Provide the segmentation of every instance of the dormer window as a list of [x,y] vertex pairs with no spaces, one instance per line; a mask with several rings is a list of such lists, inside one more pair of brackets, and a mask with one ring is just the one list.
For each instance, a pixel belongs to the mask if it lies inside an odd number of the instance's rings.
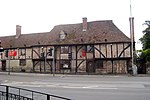
[[66,33],[63,31],[61,31],[59,35],[60,40],[64,40],[66,36]]

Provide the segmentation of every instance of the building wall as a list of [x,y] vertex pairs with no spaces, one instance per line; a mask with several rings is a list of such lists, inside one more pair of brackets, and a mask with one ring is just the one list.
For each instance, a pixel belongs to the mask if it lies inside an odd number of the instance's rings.
[[[61,46],[58,46],[54,49],[56,49],[55,53],[56,63],[56,72],[61,72],[61,63],[64,61],[69,61],[68,56],[69,51],[70,52],[72,52],[72,58],[70,61],[71,62],[70,64],[71,70],[67,71],[70,72],[75,72],[77,68],[77,72],[87,72],[87,67],[88,61],[91,61],[95,63],[96,59],[103,62],[102,68],[98,68],[94,67],[96,73],[103,73],[101,74],[108,73],[112,73],[112,66],[113,68],[113,73],[127,73],[127,60],[125,60],[126,58],[131,57],[130,52],[130,45],[128,48],[129,43],[111,43],[109,44],[98,44],[94,45],[94,50],[86,53],[87,54],[83,55],[83,50],[87,50],[89,45],[81,45],[69,46],[68,49],[68,53],[64,53],[66,54],[61,53]],[[46,53],[44,56],[49,52],[49,48],[53,48],[53,46],[36,46],[38,47],[26,48],[20,48],[14,49],[17,51],[17,55],[16,57],[12,57],[10,61],[10,68],[14,71],[20,71],[23,69],[24,69],[29,72],[32,72],[33,70],[33,66],[35,71],[40,72],[44,72],[44,66],[46,65],[45,70],[46,68],[46,72],[51,72],[53,56],[54,55],[50,56],[48,54],[46,59],[50,61],[47,63],[45,63],[45,59],[41,57],[43,52]],[[1,58],[4,60],[6,60],[7,65],[7,69],[8,67],[9,61],[7,57],[6,58],[4,53],[3,53]],[[20,65],[20,59],[24,59],[26,60],[26,64],[23,66]],[[36,65],[35,67],[32,65],[34,65],[33,60],[37,59]],[[124,60],[121,60],[121,58],[124,58]],[[120,54],[120,58],[119,56]],[[77,55],[77,59],[76,57]]]
[[26,63],[26,65],[25,66],[21,66],[20,64],[20,60],[16,59],[18,60],[10,60],[10,66],[9,64],[9,60],[6,60],[6,69],[8,72],[10,67],[10,71],[19,71],[19,72],[24,70],[25,68],[25,71],[30,72],[32,71],[33,67],[33,65],[32,60],[28,60],[27,58]]

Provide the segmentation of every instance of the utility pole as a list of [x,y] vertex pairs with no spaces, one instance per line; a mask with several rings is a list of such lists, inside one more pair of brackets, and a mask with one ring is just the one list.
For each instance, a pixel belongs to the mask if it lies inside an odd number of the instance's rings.
[[129,17],[130,25],[130,32],[131,44],[131,48],[132,52],[131,50],[132,55],[131,53],[132,61],[132,70],[133,74],[137,73],[137,66],[135,64],[135,58],[134,60],[135,56],[135,48],[134,35],[134,17],[132,17],[132,5],[131,4],[132,4],[131,0],[130,0],[130,19]]

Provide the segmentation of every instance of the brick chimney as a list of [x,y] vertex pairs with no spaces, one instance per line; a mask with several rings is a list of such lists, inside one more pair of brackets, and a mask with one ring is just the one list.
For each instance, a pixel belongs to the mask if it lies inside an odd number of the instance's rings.
[[82,22],[83,29],[81,30],[85,32],[86,30],[87,32],[87,18],[85,17],[81,18],[83,19],[83,24]]
[[21,34],[21,26],[20,25],[16,25],[16,38],[19,38]]

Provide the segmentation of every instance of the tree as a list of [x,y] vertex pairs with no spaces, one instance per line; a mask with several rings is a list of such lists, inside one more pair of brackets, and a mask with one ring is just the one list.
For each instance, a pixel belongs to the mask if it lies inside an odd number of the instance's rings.
[[144,34],[142,38],[140,38],[140,40],[143,46],[143,48],[142,46],[143,50],[149,49],[150,47],[150,21],[145,21],[144,25],[148,26],[147,27],[143,32]]
[[150,62],[150,49],[145,49],[147,50],[143,50],[141,53],[140,58],[142,59],[143,63],[145,63]]
[[146,25],[146,28],[143,32],[144,34],[142,38],[140,38],[140,40],[143,46],[142,48],[143,50],[142,49],[140,57],[144,63],[150,62],[150,21],[145,21],[144,25]]

